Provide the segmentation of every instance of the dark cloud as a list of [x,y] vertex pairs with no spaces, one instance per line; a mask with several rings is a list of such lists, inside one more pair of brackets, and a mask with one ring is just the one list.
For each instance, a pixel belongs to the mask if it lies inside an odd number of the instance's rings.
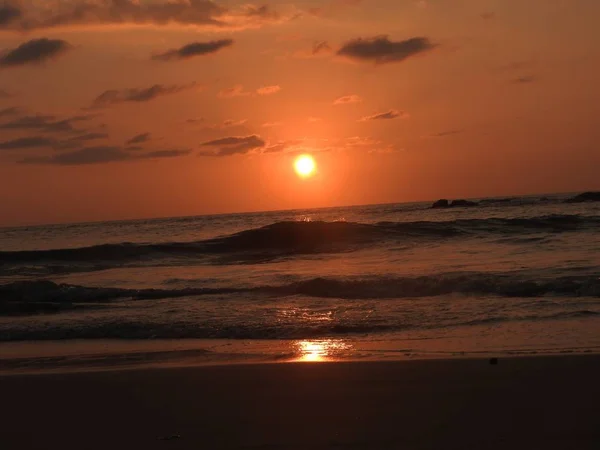
[[11,96],[13,95],[9,92],[3,89],[0,89],[0,99],[5,99],[13,97]]
[[72,141],[88,141],[92,140],[105,139],[109,137],[108,133],[92,132],[91,133],[87,133],[82,135],[71,138]]
[[58,119],[54,116],[48,115],[41,115],[26,116],[20,117],[9,122],[0,125],[0,129],[7,129],[24,130],[28,129],[33,130],[40,130],[48,132],[69,132],[76,131],[74,123],[91,119],[94,116],[88,115],[81,115],[63,119]]
[[87,147],[77,150],[48,156],[38,157],[28,157],[18,162],[24,164],[44,164],[69,166],[97,164],[128,161],[168,158],[183,156],[189,154],[190,150],[168,150],[156,151],[144,154],[132,154],[117,146],[96,146],[92,147]]
[[21,160],[20,163],[27,164],[44,164],[67,165],[79,165],[105,163],[125,160],[130,159],[130,155],[118,147],[110,146],[98,146],[96,147],[87,147],[75,151],[44,157],[31,157]]
[[184,85],[168,85],[156,84],[147,88],[133,88],[121,90],[108,90],[99,95],[93,102],[92,108],[101,108],[116,104],[127,102],[144,102],[152,100],[158,97],[174,94],[196,87],[196,83]]
[[71,47],[65,40],[41,38],[42,39],[34,39],[24,43],[17,47],[6,51],[0,57],[0,67],[15,67],[30,64],[39,64],[55,58],[64,53]]
[[116,0],[63,0],[53,3],[51,7],[43,8],[29,2],[26,7],[7,6],[0,8],[0,28],[19,31],[27,31],[52,28],[115,25],[125,26],[132,25],[148,25],[163,26],[168,25],[199,26],[223,29],[242,29],[291,19],[293,17],[282,17],[267,6],[254,6],[250,5],[228,8],[211,0],[161,1]]
[[428,137],[437,138],[447,137],[463,133],[466,130],[460,129],[457,129],[453,130],[449,130],[437,133],[434,133]]
[[387,36],[380,36],[367,39],[360,38],[346,42],[337,52],[338,55],[364,62],[373,62],[376,64],[383,64],[400,62],[412,56],[429,51],[435,47],[428,38],[422,37],[416,37],[402,41],[396,42],[391,41]]
[[147,133],[140,134],[135,136],[127,141],[126,144],[129,145],[140,144],[149,141],[151,138],[151,133],[147,132]]
[[45,137],[37,136],[35,137],[25,137],[3,142],[0,143],[0,150],[7,150],[24,149],[42,147],[47,147],[55,145],[55,141]]
[[144,159],[167,158],[171,158],[175,157],[184,156],[189,154],[192,152],[189,150],[157,150],[159,151],[154,151],[141,155],[140,158]]
[[361,118],[360,121],[386,120],[394,119],[399,118],[405,118],[409,115],[403,111],[391,110],[390,111],[379,113]]
[[177,49],[172,49],[164,53],[153,55],[151,59],[162,61],[167,61],[187,59],[197,56],[215,53],[222,49],[233,45],[234,40],[228,39],[205,42],[199,42],[191,43]]
[[22,11],[14,5],[7,4],[0,6],[0,28],[11,23],[18,19],[22,16]]
[[485,12],[480,15],[482,19],[487,20],[492,20],[496,18],[496,14],[493,12]]
[[512,83],[517,84],[523,84],[532,83],[536,81],[536,78],[533,76],[521,76],[511,80]]
[[10,108],[5,108],[1,110],[0,111],[0,117],[11,116],[19,114],[22,111],[17,107],[8,107]]
[[265,147],[266,142],[256,135],[250,135],[252,136],[238,137],[228,137],[210,141],[200,144],[204,146],[214,147],[218,148],[217,152],[204,152],[200,154],[203,156],[228,156],[238,154],[246,154],[252,150]]

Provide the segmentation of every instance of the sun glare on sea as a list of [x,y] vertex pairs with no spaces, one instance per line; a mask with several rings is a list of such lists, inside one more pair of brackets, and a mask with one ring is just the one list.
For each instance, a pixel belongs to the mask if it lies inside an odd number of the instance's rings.
[[320,340],[310,341],[299,341],[296,343],[298,358],[297,356],[296,361],[307,362],[317,362],[332,361],[344,356],[344,354],[352,349],[351,345],[341,340],[325,339]]
[[307,153],[296,158],[294,164],[294,168],[297,174],[302,178],[307,178],[314,175],[316,168],[316,164],[313,157]]

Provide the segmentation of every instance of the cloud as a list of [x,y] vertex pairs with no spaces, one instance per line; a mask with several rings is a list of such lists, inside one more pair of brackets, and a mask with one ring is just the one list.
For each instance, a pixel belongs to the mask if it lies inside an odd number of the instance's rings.
[[8,6],[0,7],[0,28],[16,31],[28,31],[57,28],[79,28],[100,27],[109,25],[122,27],[139,26],[192,26],[206,28],[216,31],[254,28],[269,24],[275,24],[285,22],[295,18],[296,14],[282,15],[265,6],[244,5],[233,8],[228,8],[209,0],[160,0],[150,1],[128,0],[60,0],[52,3],[50,7],[42,7],[34,2],[24,2],[18,6]]
[[35,137],[25,137],[3,142],[0,143],[0,150],[7,150],[24,149],[42,147],[47,147],[55,145],[55,141],[45,137],[37,136]]
[[487,12],[480,14],[480,17],[485,20],[492,20],[496,18],[496,16],[495,12]]
[[71,141],[88,141],[92,140],[105,139],[109,137],[108,133],[92,132],[90,133],[89,133],[78,136],[71,138]]
[[236,120],[230,119],[226,119],[220,127],[223,128],[230,128],[232,127],[244,125],[247,121],[247,119]]
[[362,98],[357,95],[346,95],[348,96],[343,96],[337,99],[332,103],[335,105],[343,105],[357,103],[362,102]]
[[9,4],[4,5],[0,6],[0,27],[8,25],[18,19],[22,16],[22,11],[18,8]]
[[336,53],[340,56],[347,57],[362,62],[372,62],[378,65],[392,63],[401,62],[412,56],[429,51],[435,47],[428,38],[422,37],[415,37],[402,41],[394,42],[384,35],[366,39],[360,38],[346,42]]
[[15,48],[5,51],[0,58],[0,67],[15,67],[30,64],[39,64],[55,58],[66,52],[71,46],[64,40],[42,38],[28,41]]
[[316,117],[310,117],[306,120],[310,123],[317,123],[322,121],[322,118]]
[[256,90],[257,95],[271,95],[277,93],[281,91],[281,87],[278,85],[271,85],[273,86],[268,86],[262,87]]
[[511,80],[511,83],[516,84],[523,84],[532,83],[536,81],[536,78],[533,76],[521,76]]
[[314,58],[329,55],[333,50],[327,41],[317,41],[313,43],[313,44],[310,50],[302,50],[295,53],[294,52],[294,56],[298,58]]
[[329,45],[327,41],[320,41],[314,43],[312,49],[312,55],[317,55],[323,53],[330,53],[332,50],[331,46]]
[[191,118],[186,120],[186,123],[191,124],[197,124],[205,122],[206,119],[203,117],[199,117],[197,118]]
[[22,111],[17,107],[8,107],[10,108],[5,108],[1,110],[0,111],[0,117],[9,116],[11,116],[19,114]]
[[231,98],[251,95],[251,93],[249,92],[245,92],[242,85],[235,85],[233,87],[221,90],[217,95],[221,98]]
[[[244,91],[244,86],[239,84],[230,88],[224,89],[218,93],[218,97],[223,98],[230,98],[250,96],[254,94],[249,91]],[[254,95],[272,95],[278,93],[282,88],[278,85],[272,85],[270,86],[266,86],[259,88],[255,91]]]
[[434,138],[440,138],[447,137],[463,133],[466,130],[460,129],[455,129],[453,130],[449,130],[437,133],[432,134],[425,137]]
[[237,154],[245,154],[253,150],[265,147],[266,142],[256,135],[249,135],[251,136],[239,137],[227,137],[202,143],[201,146],[214,147],[219,149],[215,152],[203,152],[199,154],[202,156],[229,156]]
[[28,130],[39,130],[49,132],[69,132],[76,131],[74,123],[91,119],[94,116],[88,115],[83,115],[75,116],[64,119],[58,119],[54,116],[50,115],[43,115],[39,114],[37,115],[23,116],[3,124],[0,124],[0,129]]
[[92,147],[85,147],[78,150],[42,157],[30,157],[20,160],[19,163],[24,164],[42,164],[72,166],[97,164],[128,161],[143,160],[163,158],[172,158],[189,154],[190,150],[163,150],[155,151],[144,154],[132,154],[117,146],[96,146]]
[[390,111],[379,113],[361,118],[359,121],[386,120],[400,118],[406,118],[409,116],[406,112],[394,110],[390,110]]
[[394,146],[368,137],[363,137],[356,136],[336,139],[301,139],[282,141],[266,146],[262,152],[263,154],[284,152],[287,153],[297,154],[309,152],[313,153],[320,152],[339,152],[359,150],[366,151],[370,153],[380,152],[381,153],[388,153],[396,150]]
[[264,128],[269,128],[278,127],[283,125],[283,122],[278,121],[276,122],[268,122],[261,125]]
[[11,96],[13,95],[9,92],[3,89],[0,89],[0,99],[5,99],[13,97]]
[[119,90],[108,90],[99,95],[93,102],[91,108],[101,108],[116,104],[128,102],[146,102],[154,99],[158,97],[175,94],[191,89],[198,85],[195,83],[184,85],[166,85],[158,84],[145,88],[134,88]]
[[196,56],[212,54],[217,52],[222,49],[233,45],[234,40],[228,39],[219,40],[206,42],[194,42],[177,49],[172,49],[164,53],[153,55],[151,59],[162,61],[182,60],[191,58]]
[[127,146],[128,145],[140,144],[148,141],[151,139],[151,133],[147,132],[145,133],[136,135],[127,141],[126,142]]
[[145,159],[168,158],[183,156],[190,154],[192,152],[189,150],[159,150],[157,151],[153,151],[142,155],[138,158]]

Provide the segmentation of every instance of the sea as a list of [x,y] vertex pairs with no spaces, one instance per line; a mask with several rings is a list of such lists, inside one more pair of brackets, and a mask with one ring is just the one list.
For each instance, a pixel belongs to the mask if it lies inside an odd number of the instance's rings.
[[6,228],[0,229],[0,370],[126,367],[147,364],[217,364],[226,363],[465,357],[598,352],[600,348],[600,203],[575,194],[476,199],[465,205],[432,209],[432,202],[338,207],[334,208]]

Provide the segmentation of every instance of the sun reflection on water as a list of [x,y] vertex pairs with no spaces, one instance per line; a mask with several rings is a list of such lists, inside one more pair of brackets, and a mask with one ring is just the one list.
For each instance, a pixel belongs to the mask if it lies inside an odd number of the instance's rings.
[[323,340],[299,341],[295,343],[295,344],[298,355],[296,361],[307,362],[317,362],[332,361],[339,359],[353,347],[343,340],[337,339],[321,339]]

